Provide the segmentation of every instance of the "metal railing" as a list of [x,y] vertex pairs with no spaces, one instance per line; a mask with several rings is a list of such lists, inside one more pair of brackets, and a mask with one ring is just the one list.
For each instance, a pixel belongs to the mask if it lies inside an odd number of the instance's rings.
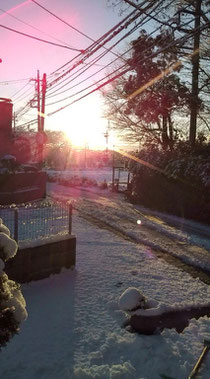
[[11,237],[17,241],[34,240],[40,238],[49,237],[53,235],[64,234],[71,234],[72,230],[72,203],[62,203],[54,201],[41,203],[16,207],[0,207],[0,217],[5,225],[10,229]]

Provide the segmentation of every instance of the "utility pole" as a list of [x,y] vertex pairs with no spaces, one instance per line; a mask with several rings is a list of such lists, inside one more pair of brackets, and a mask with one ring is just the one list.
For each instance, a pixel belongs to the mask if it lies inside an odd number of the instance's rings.
[[[199,72],[200,50],[199,52],[200,46],[200,38],[201,30],[200,32],[201,20],[201,8],[202,0],[195,0],[195,5],[193,11],[184,9],[180,9],[178,13],[179,19],[180,24],[180,13],[186,13],[190,14],[194,16],[194,38],[193,42],[192,63],[192,83],[191,96],[190,111],[191,109],[190,117],[190,121],[189,140],[192,147],[194,147],[196,139],[197,120],[198,108],[199,96],[198,98],[199,90]],[[139,6],[133,3],[133,1],[128,0],[124,0],[124,2],[134,7],[139,10],[142,10]],[[179,25],[178,31],[179,30],[187,33],[191,30],[184,29]],[[206,22],[210,21],[202,13],[202,18],[203,16]]]
[[115,149],[114,151],[115,146],[113,144],[112,157],[112,192],[114,192],[115,186],[115,181],[114,183],[115,177]]
[[200,54],[199,50],[200,46],[200,22],[201,8],[201,4],[202,0],[196,0],[195,11],[194,28],[195,30],[193,48],[194,53],[192,56],[192,88],[191,97],[192,95],[191,104],[190,127],[189,139],[190,141],[191,146],[194,147],[196,138],[197,121],[198,107],[198,97],[199,89],[198,85],[199,81],[199,68]]
[[[43,162],[43,158],[44,146],[46,142],[46,136],[44,132],[45,109],[45,102],[47,83],[46,79],[46,75],[44,72],[42,82],[41,97],[40,94],[40,81],[39,69],[37,72],[37,79],[32,79],[36,81],[37,101],[37,102],[36,106],[30,105],[37,109],[38,115],[38,130],[36,135],[37,149],[37,158],[40,168],[42,167]],[[40,106],[41,104],[41,108],[40,110]]]
[[43,74],[42,85],[42,97],[41,114],[41,126],[40,131],[43,132],[44,130],[45,111],[45,100],[47,84],[46,77],[46,73]]
[[[36,100],[34,99],[31,101],[30,102],[30,107],[32,108],[36,108],[37,110],[37,122],[38,126],[37,128],[39,133],[41,131],[40,114],[40,77],[39,70],[37,70],[37,78],[35,79],[31,79],[32,82],[33,80],[36,84],[35,85],[36,96]],[[34,101],[36,101],[36,104],[37,105],[34,105]]]
[[108,124],[105,134],[104,132],[104,136],[106,140],[106,154],[108,154],[108,144],[109,132],[110,126],[110,122],[108,119]]
[[[194,26],[193,28],[194,32],[192,52],[191,56],[192,68],[191,90],[190,113],[190,118],[189,139],[191,147],[194,147],[196,139],[197,119],[198,112],[198,108],[199,96],[198,98],[199,90],[199,77],[200,47],[200,37],[201,33],[200,29],[201,23],[201,8],[202,0],[195,0],[195,4],[193,10],[185,9],[180,9],[178,13],[178,23],[179,25],[177,29],[185,33],[192,31],[193,30],[183,28],[180,24],[180,15],[183,13],[189,14],[194,16]],[[191,49],[186,47],[184,48]]]

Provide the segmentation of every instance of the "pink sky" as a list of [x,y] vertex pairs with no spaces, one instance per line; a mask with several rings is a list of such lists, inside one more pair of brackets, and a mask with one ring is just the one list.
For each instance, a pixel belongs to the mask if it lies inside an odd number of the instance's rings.
[[[47,79],[50,80],[50,73],[64,64],[77,55],[77,52],[45,44],[19,35],[7,30],[0,28],[0,37],[3,42],[0,53],[0,57],[2,60],[0,67],[0,82],[26,78],[36,78],[38,68],[41,76],[45,71],[47,74]],[[40,0],[39,3],[71,24],[78,29],[92,38],[96,39],[103,35],[106,31],[118,23],[120,19],[115,11],[107,6],[107,0],[81,0],[76,2],[73,0]],[[84,144],[84,139],[89,138],[88,143],[105,144],[105,139],[103,135],[107,125],[107,121],[103,119],[103,103],[99,94],[97,93],[83,100],[50,118],[46,118],[45,126],[49,129],[59,129],[68,130],[68,134],[74,136],[77,141],[82,134],[81,144]],[[67,44],[78,49],[85,49],[92,43],[86,37],[82,36],[59,21],[30,1],[10,0],[1,0],[0,8],[6,11],[10,11],[12,15],[61,40]],[[0,24],[13,28],[31,35],[57,43],[61,43],[37,31],[13,18],[7,14],[0,14]],[[0,85],[0,97],[11,97],[27,82],[19,82],[6,85]],[[96,81],[107,74],[107,69],[98,76],[93,77],[92,81],[87,81],[81,88],[85,87]],[[20,123],[26,122],[36,117],[33,109],[24,116]],[[25,99],[22,103],[16,102],[14,97],[14,110],[16,111],[29,99]],[[100,63],[104,65],[113,59],[113,55],[109,53],[105,59]],[[46,110],[46,113],[65,105],[65,101]],[[94,66],[87,72],[86,77],[96,71],[98,67]],[[28,84],[29,92],[31,86],[31,96],[33,96],[34,81]],[[65,93],[63,97],[78,91],[80,86],[71,92]],[[125,48],[125,44],[118,49],[121,53]],[[78,82],[86,76],[77,79]],[[91,133],[87,133],[87,125],[90,132]],[[60,98],[56,97],[54,101]]]

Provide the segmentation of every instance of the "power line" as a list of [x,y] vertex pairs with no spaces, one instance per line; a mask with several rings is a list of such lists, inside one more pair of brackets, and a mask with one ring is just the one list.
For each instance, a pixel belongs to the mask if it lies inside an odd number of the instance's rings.
[[[116,29],[119,27],[133,15],[136,13],[136,10],[134,10],[122,20],[107,32],[103,35],[97,40],[87,48],[85,52],[89,51],[94,48],[98,45],[100,49],[102,46],[103,48],[104,42],[103,45],[101,44],[102,40],[103,40]],[[81,54],[78,55],[69,61],[64,64],[53,72],[51,73],[53,74],[62,69],[76,59],[80,57]],[[83,59],[78,63],[83,63],[84,61],[84,59]]]
[[[138,14],[131,19],[129,21],[130,16],[131,16],[136,13],[135,12],[131,12],[121,21],[99,39],[95,42],[97,42],[99,47],[97,48],[93,51],[87,56],[78,62],[72,67],[66,71],[65,71],[63,75],[56,79],[51,83],[47,86],[49,87],[61,79],[71,71],[78,65],[84,63],[85,58],[86,59],[96,51],[98,50],[98,48],[103,47],[104,44],[117,35],[122,29],[127,27],[130,23],[135,21],[136,19],[137,18],[141,16],[141,13]],[[121,27],[121,29],[119,30],[113,35],[103,42],[103,45],[99,43],[107,36],[111,33],[114,32],[117,27]],[[162,2],[163,1],[159,1],[159,3],[154,5],[152,12],[158,8]],[[73,61],[73,60],[78,57],[78,56],[68,62],[55,71],[54,72],[54,73],[60,69],[64,67]],[[89,50],[94,47],[94,44],[93,44],[85,51]],[[118,55],[118,58],[122,58],[122,55]],[[145,18],[142,22],[146,23]],[[150,4],[147,8],[147,10],[149,6],[150,7],[152,6]],[[121,24],[125,23],[123,26]],[[114,44],[111,48],[113,48]]]
[[22,79],[17,79],[5,81],[0,82],[0,85],[9,85],[11,83],[17,83],[30,80],[30,78],[26,78]]
[[[82,98],[88,95],[87,93],[86,95],[82,96]],[[84,88],[83,90],[79,92],[80,93],[85,90]],[[94,90],[89,93],[89,94],[95,91],[96,90]],[[86,89],[89,88],[90,88],[90,86],[86,88]],[[22,110],[25,108],[21,109],[21,113],[22,111]],[[97,89],[101,88],[101,86],[100,87]],[[77,101],[80,99],[75,100]],[[104,85],[103,83],[102,87],[103,86]],[[74,97],[76,95],[75,93]],[[63,101],[62,99],[61,101]],[[77,94],[78,94],[79,93],[77,93]],[[71,95],[71,97],[72,97],[72,96]],[[68,96],[68,98],[69,98],[69,97]],[[72,104],[72,103],[71,102],[71,104]],[[26,105],[27,107],[27,104]],[[63,107],[62,108],[63,110]]]
[[[49,105],[47,106],[53,105],[62,101],[64,101],[79,94],[84,91],[99,83],[103,80],[107,78],[107,77],[111,75],[107,75],[101,79],[85,88],[72,95],[59,100],[51,103],[46,105]],[[80,84],[96,74],[97,73],[103,70],[101,69],[95,73],[91,75],[90,76],[79,83],[78,83],[74,86],[63,91],[58,93],[55,93],[57,94],[49,97],[53,97],[61,94]],[[127,33],[126,33],[125,37],[126,36],[130,33],[132,33],[133,29],[137,28],[138,26],[137,24],[132,30]],[[150,33],[151,34],[152,34],[158,30],[160,28],[158,27],[157,29]],[[120,70],[118,69],[113,72],[112,71],[112,76],[116,71]],[[63,86],[63,87],[68,84],[70,83],[68,81],[68,83]],[[125,65],[120,68],[122,69]],[[106,54],[106,52],[102,53],[105,54]],[[128,52],[123,53],[124,54]],[[97,58],[100,59],[100,58],[101,57]],[[109,66],[109,65],[110,64],[106,65]],[[53,94],[55,92],[54,90]],[[116,58],[115,60],[117,60]]]
[[[85,88],[72,95],[68,96],[67,97],[56,101],[52,103],[47,104],[48,106],[56,104],[60,102],[68,99],[73,97],[90,88],[96,85],[102,81],[104,80],[111,75],[112,75],[116,72],[120,70],[117,67],[117,69],[113,71],[110,75],[106,75],[106,76],[100,79],[94,83],[91,84]],[[124,64],[124,65],[119,68],[121,69],[128,65],[126,64]]]
[[26,87],[29,83],[27,83],[22,87],[20,87],[22,88],[17,91],[11,96],[9,97],[13,98]]
[[23,127],[28,125],[31,124],[29,125],[34,124],[37,122],[37,119],[33,119],[20,125],[17,125],[17,128]]
[[66,25],[77,32],[93,42],[95,42],[94,39],[93,39],[86,34],[82,32],[72,25],[58,16],[54,13],[49,10],[40,4],[36,1],[34,0],[30,0],[34,3],[48,13]]
[[51,35],[43,31],[27,22],[26,22],[15,16],[9,12],[4,10],[1,7],[0,10],[5,13],[2,14],[6,14],[14,19],[15,19],[20,22],[24,24],[45,35],[52,38],[53,39],[57,41],[65,44],[70,47],[71,47],[70,45],[63,41],[58,39]]
[[[142,14],[138,14],[133,16],[133,17],[129,19],[130,15],[128,16],[124,19],[117,25],[106,33],[105,35],[100,38],[100,40],[107,38],[102,42],[104,43],[99,43],[96,47],[94,46],[92,51],[91,52],[90,48],[92,49],[92,46],[86,49],[86,54],[83,58],[78,61],[69,69],[57,78],[47,85],[50,87],[59,80],[63,78],[65,76],[71,71],[86,60],[87,59],[103,46],[104,44],[108,42],[118,34],[124,29],[126,28],[139,17]],[[68,61],[65,65],[69,64],[69,62]],[[126,22],[123,21],[126,19]],[[118,26],[120,24],[119,28]],[[118,29],[116,30],[117,27]]]
[[[87,93],[86,95],[82,96],[82,98],[88,95]],[[95,91],[96,90],[92,91],[89,93],[89,94]],[[79,99],[75,100],[78,101],[79,101]],[[100,88],[99,86],[98,90]],[[191,32],[191,34],[192,34],[192,33]],[[103,83],[103,85],[104,85],[104,84]],[[88,86],[88,88],[89,88],[89,87]],[[80,99],[81,99],[81,98],[80,97]],[[63,107],[62,108],[63,110]]]
[[95,92],[106,85],[110,83],[116,79],[123,75],[131,69],[129,68],[130,69],[125,69],[124,71],[119,73],[112,78],[111,78],[107,81],[99,86],[88,93],[82,96],[78,99],[77,99],[70,103],[52,112],[47,114],[47,116],[50,116],[60,111],[77,102],[81,100],[91,94]]
[[63,48],[78,52],[83,53],[83,50],[78,49],[69,47],[69,46],[59,44],[42,39],[25,33],[12,28],[10,28],[4,25],[0,24],[0,28],[1,27],[5,29],[16,33],[24,36],[44,43],[51,44],[51,45]]
[[[63,99],[61,99],[56,102],[54,102],[47,105],[52,105],[65,100],[74,96],[75,96],[80,93],[98,83],[103,80],[110,75],[107,76],[101,79],[95,83],[89,86],[84,89],[83,89],[76,93]],[[55,94],[55,95],[49,97],[53,97],[65,92],[71,89],[85,81],[96,74],[97,73],[101,71],[103,69],[100,69],[95,73],[91,75],[87,78],[78,83],[74,86],[63,91]],[[132,32],[138,25],[135,27],[123,37],[123,38]],[[150,33],[148,37],[157,31],[160,27],[154,30],[154,31]],[[60,89],[64,87],[66,85],[70,83],[69,82],[64,85],[64,86],[60,87]],[[129,50],[133,49],[132,48],[130,49],[124,53],[122,54],[126,54]],[[118,69],[113,72],[112,73],[112,74],[116,72]],[[99,58],[97,60],[101,58],[101,56],[99,56]],[[106,66],[105,67],[109,66],[109,64]],[[102,54],[106,54],[106,51],[105,53]],[[124,67],[123,65],[121,68],[121,70],[123,66]],[[115,45],[114,43],[113,47]],[[84,69],[83,73],[85,71]],[[75,79],[74,77],[73,81]],[[69,81],[72,82],[72,81],[73,80]],[[56,91],[52,92],[53,93]],[[117,60],[116,58],[115,60]],[[77,76],[78,78],[78,75]]]
[[[26,106],[27,108],[27,105],[31,102],[29,101],[26,105],[25,107],[20,110],[18,114],[21,113],[22,113],[22,112],[25,108]],[[124,20],[128,18],[127,17],[123,20],[124,21],[126,21]],[[134,12],[131,12],[132,15]],[[114,29],[113,27],[111,31]],[[110,32],[106,33],[106,36],[108,33]],[[100,40],[101,40],[103,36],[102,36]],[[119,22],[118,26],[120,24]],[[21,94],[21,96],[22,96],[22,95]]]
[[[98,73],[110,65],[110,63],[109,62],[104,68],[97,71],[91,75],[87,78],[83,80],[75,85],[61,92],[58,92],[57,94],[57,90],[55,90],[52,92],[50,92],[50,96],[48,96],[48,98],[59,95],[73,88],[90,78]],[[125,38],[129,35],[133,33],[140,25],[143,26],[146,22],[147,24],[147,16],[145,16],[143,20],[142,20],[132,29],[127,33],[120,39],[114,44],[110,47],[110,49],[117,45],[121,40]],[[91,63],[88,68],[85,69],[84,68],[82,72],[75,77],[59,88],[60,89],[61,89],[70,83],[83,73],[106,54],[108,53],[106,52],[104,52],[101,54],[96,58],[89,63]],[[156,29],[151,32],[148,36],[148,38],[158,30],[161,28],[159,27],[156,28]],[[119,58],[123,58],[124,61],[123,55],[124,55],[133,49],[131,48],[125,52],[122,54],[121,54]],[[157,7],[159,7],[159,3],[153,10],[153,11],[156,10]],[[111,62],[112,65],[118,58],[115,59],[115,60]],[[67,80],[69,78],[67,78],[63,80],[63,82]],[[80,68],[77,72],[81,71],[81,69]],[[54,86],[55,88],[58,84]],[[172,0],[171,4],[174,1]],[[55,95],[52,94],[56,93],[55,94]]]
[[[58,92],[56,91],[63,88],[77,78],[91,67],[103,57],[114,47],[118,44],[129,35],[131,34],[138,28],[139,24],[138,24],[127,33],[122,37],[106,51],[102,53],[95,58],[90,62],[88,63],[88,67],[84,68],[86,69],[81,68],[75,73],[80,72],[75,77],[66,83],[58,89],[53,91],[54,92],[50,92],[50,96],[46,96],[49,98],[50,97],[57,96],[71,89],[89,79],[106,68],[110,66],[110,63],[109,63],[98,70],[94,73],[87,77],[85,79],[78,83],[74,85],[74,86],[64,90],[65,91]],[[125,52],[118,57],[114,59],[111,63],[112,64],[117,60],[120,58],[123,59],[123,55],[125,55]],[[67,78],[63,80],[63,82],[69,79]],[[54,89],[55,87],[60,84],[58,84],[53,87]],[[52,94],[56,93],[55,94],[55,95]],[[71,78],[72,74],[70,77]]]
[[[130,67],[129,67],[108,80],[104,83],[103,83],[93,90],[84,95],[77,99],[54,111],[50,113],[48,113],[48,117],[62,110],[79,101],[86,97],[94,92],[95,92],[116,79],[120,77],[129,71],[130,71]],[[175,43],[166,45],[164,48],[160,49],[152,54],[151,55],[150,57],[147,57],[140,61],[142,62],[148,59],[156,56],[170,47],[178,43],[182,42],[180,41],[186,42],[184,41],[191,37],[191,35],[189,36],[185,36],[176,40]],[[175,69],[182,63],[178,62],[177,62],[167,69],[166,68],[166,72],[169,73],[173,71]],[[203,30],[207,27],[208,24],[202,27],[199,27],[199,30]],[[191,34],[196,33],[196,29],[194,29],[193,33],[188,33]],[[165,74],[163,73],[160,75],[162,76]]]
[[[72,25],[48,9],[40,4],[36,1],[35,0],[31,0],[32,2],[41,8],[54,17],[69,27],[77,32],[81,35],[85,37],[94,43],[96,43],[96,41],[85,33],[81,31],[77,28]],[[112,52],[113,54],[117,56],[118,55],[114,52]],[[145,0],[142,2],[144,3],[147,1]],[[104,48],[106,49],[105,46]]]
[[[28,92],[31,91],[31,88],[27,88],[25,92],[24,90],[24,93],[23,93],[16,98],[15,101],[15,102],[19,101],[19,102],[23,100],[25,98],[29,96],[29,93],[27,96],[23,96]],[[14,97],[14,96],[15,95],[11,96]]]

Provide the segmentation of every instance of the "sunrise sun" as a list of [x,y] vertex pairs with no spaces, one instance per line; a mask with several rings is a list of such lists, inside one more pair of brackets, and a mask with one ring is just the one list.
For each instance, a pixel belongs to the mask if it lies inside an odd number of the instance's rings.
[[94,99],[88,99],[82,106],[82,107],[78,104],[76,104],[61,115],[60,115],[59,121],[60,127],[70,141],[73,146],[77,148],[83,148],[85,146],[91,149],[98,149],[102,150],[106,148],[106,141],[104,135],[106,130],[107,122],[102,116],[100,107],[98,106],[98,102]]

